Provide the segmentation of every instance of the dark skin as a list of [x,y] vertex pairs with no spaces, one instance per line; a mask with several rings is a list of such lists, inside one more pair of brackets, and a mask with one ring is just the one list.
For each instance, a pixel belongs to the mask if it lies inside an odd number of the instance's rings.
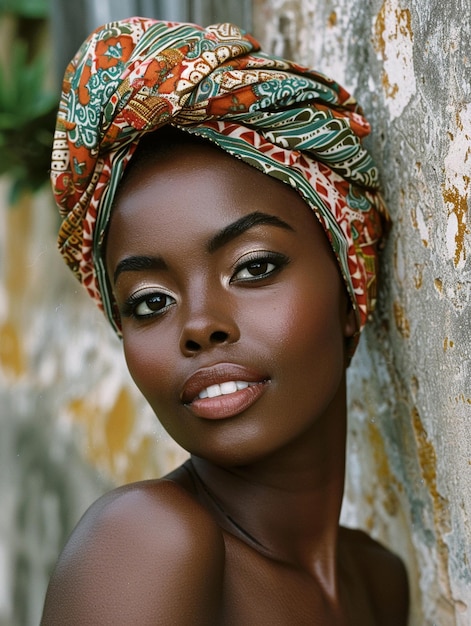
[[408,595],[406,574],[400,559],[363,533],[338,526],[343,493],[346,430],[345,345],[357,327],[331,248],[320,225],[296,191],[211,146],[189,143],[151,162],[136,160],[118,194],[107,240],[107,268],[121,314],[125,356],[133,378],[171,436],[191,453],[190,461],[164,478],[125,486],[104,496],[83,516],[59,560],[46,600],[42,624],[256,625],[403,626],[407,623]]

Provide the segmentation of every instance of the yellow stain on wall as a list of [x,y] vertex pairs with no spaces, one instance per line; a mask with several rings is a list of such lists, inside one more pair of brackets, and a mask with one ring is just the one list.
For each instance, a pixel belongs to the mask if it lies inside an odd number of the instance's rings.
[[410,338],[410,325],[406,315],[404,307],[399,302],[395,301],[393,307],[394,316],[396,327],[399,332],[403,338]]
[[[382,5],[374,24],[374,44],[378,53],[390,70],[393,70],[394,78],[391,78],[391,71],[388,72],[385,67],[382,73],[382,83],[385,94],[388,98],[392,99],[396,97],[400,88],[399,83],[403,83],[404,77],[399,77],[397,72],[402,63],[395,64],[399,58],[400,50],[404,55],[404,47],[405,43],[411,44],[413,37],[411,14],[409,9],[401,9],[396,3],[390,0],[386,0]],[[403,69],[409,69],[407,64],[402,62]]]
[[468,225],[469,215],[469,204],[471,192],[471,177],[470,173],[471,155],[471,103],[464,104],[457,102],[452,102],[456,125],[448,146],[447,153],[443,161],[445,176],[445,180],[441,187],[443,199],[448,209],[448,213],[446,237],[449,256],[454,262],[455,267],[463,266],[467,259],[466,237],[471,232]]
[[445,352],[449,349],[452,349],[454,346],[455,345],[453,340],[451,340],[447,337],[445,337],[444,341],[443,348]]
[[[452,402],[457,405],[462,403],[463,404],[471,405],[471,397],[467,396],[463,393],[461,393],[453,398],[451,397],[449,398],[451,402]],[[471,464],[471,459],[469,463]]]
[[399,507],[399,502],[396,491],[402,489],[391,470],[383,438],[379,429],[376,423],[370,421],[368,424],[368,437],[372,448],[376,471],[376,477],[380,486],[383,497],[382,503],[387,513],[391,516],[397,515]]
[[[73,399],[66,408],[66,413],[72,421],[81,426],[85,437],[85,443],[84,455],[90,462],[118,482],[123,481],[122,469],[119,464],[119,459],[125,459],[128,454],[128,450],[135,425],[135,406],[128,390],[121,387],[111,409],[107,409],[87,397]],[[141,443],[145,449],[148,445],[148,441]]]
[[118,392],[110,409],[100,406],[97,401],[89,398],[77,398],[70,401],[65,411],[70,420],[79,426],[84,438],[81,447],[84,456],[91,465],[103,472],[117,484],[127,483],[157,477],[173,468],[184,460],[186,453],[170,448],[163,441],[158,441],[155,435],[139,431],[136,402],[128,389],[124,385]]
[[455,185],[448,187],[443,186],[442,191],[443,199],[451,208],[450,213],[453,213],[456,219],[456,231],[454,237],[455,243],[454,263],[457,267],[461,260],[465,262],[466,258],[465,237],[470,232],[467,225],[468,211],[468,190],[470,187],[470,179],[467,175],[463,177],[464,183],[465,193],[461,193]]
[[439,493],[437,483],[437,457],[435,449],[429,438],[416,407],[412,408],[412,424],[416,442],[421,473],[425,484],[433,502],[434,522],[437,546],[437,550],[439,562],[438,563],[440,578],[448,591],[451,591],[448,570],[448,547],[442,536],[451,531],[451,525],[448,501]]
[[10,207],[6,210],[5,263],[5,285],[7,297],[7,315],[0,327],[0,366],[7,376],[19,377],[27,373],[27,354],[24,343],[24,333],[21,326],[22,320],[21,315],[23,311],[25,294],[28,293],[28,286],[31,276],[27,266],[29,260],[25,250],[27,251],[32,238],[32,213],[34,209],[31,195],[24,194],[16,206]]
[[396,38],[400,36],[412,39],[413,35],[411,13],[409,9],[394,8],[391,2],[387,0],[383,3],[377,16],[374,27],[375,35],[375,42],[376,48],[381,54],[384,59],[387,59],[386,41],[384,36],[387,31],[386,23],[389,14],[393,13],[395,17],[395,30],[394,35]]
[[22,346],[21,337],[12,322],[7,320],[0,327],[0,365],[5,374],[10,376],[19,377],[26,372],[26,359]]
[[111,459],[118,454],[124,451],[129,441],[133,426],[135,409],[129,393],[126,389],[121,388],[111,409],[108,413],[105,420],[105,437]]
[[436,452],[433,445],[421,420],[420,415],[416,407],[412,408],[412,423],[418,451],[418,455],[422,476],[433,499],[437,511],[439,515],[438,521],[442,532],[450,532],[450,525],[448,512],[447,501],[439,493],[437,487],[437,459]]
[[102,419],[102,410],[96,404],[92,402],[86,397],[82,398],[75,398],[71,400],[65,408],[65,412],[72,422],[79,425],[86,438],[85,445],[85,455],[91,460],[95,462],[101,461],[100,447],[97,443],[97,439],[94,435],[94,430],[98,428]]
[[127,463],[124,478],[125,482],[133,482],[145,479],[151,477],[155,477],[155,471],[153,471],[149,460],[157,455],[157,447],[155,438],[148,435],[145,435],[140,439],[138,447],[134,450],[127,453]]
[[34,209],[32,196],[25,194],[21,198],[18,204],[7,209],[7,215],[6,260],[6,268],[7,268],[5,285],[8,293],[12,299],[17,298],[25,293],[31,272],[29,272],[27,266],[29,262],[28,254],[24,254],[29,242],[32,241],[32,213]]
[[415,266],[415,270],[416,270],[414,278],[414,284],[416,289],[421,289],[423,284],[423,275],[424,265],[422,264],[416,263]]
[[385,94],[390,98],[394,98],[397,94],[399,90],[398,84],[390,82],[390,78],[386,72],[383,72],[381,81]]

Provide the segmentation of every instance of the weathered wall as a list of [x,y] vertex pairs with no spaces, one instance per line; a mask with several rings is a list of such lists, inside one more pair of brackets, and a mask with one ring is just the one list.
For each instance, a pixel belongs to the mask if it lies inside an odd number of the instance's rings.
[[257,0],[255,32],[268,48],[289,54],[335,77],[357,95],[373,123],[372,147],[382,172],[385,195],[395,223],[384,258],[383,289],[378,317],[365,335],[350,372],[350,443],[345,521],[365,528],[401,553],[408,565],[413,598],[412,625],[471,625],[471,239],[470,232],[471,148],[471,5],[468,0],[298,0]]

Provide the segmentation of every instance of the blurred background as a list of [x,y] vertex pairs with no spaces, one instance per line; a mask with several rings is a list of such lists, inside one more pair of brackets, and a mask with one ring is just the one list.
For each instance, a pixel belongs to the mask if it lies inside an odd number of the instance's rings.
[[378,313],[365,332],[349,372],[350,413],[346,491],[342,522],[363,528],[404,557],[409,572],[412,601],[410,626],[470,626],[471,618],[471,231],[470,227],[471,181],[471,5],[463,0],[321,0],[0,0],[0,626],[32,626],[39,623],[48,577],[69,532],[92,501],[114,485],[164,474],[187,456],[167,437],[131,382],[115,335],[62,262],[56,249],[57,215],[48,184],[49,157],[60,84],[65,66],[89,32],[106,21],[137,15],[205,24],[230,20],[251,30],[267,50],[310,65],[335,78],[359,98],[374,128],[369,143],[382,173],[384,193],[394,224],[386,249]]

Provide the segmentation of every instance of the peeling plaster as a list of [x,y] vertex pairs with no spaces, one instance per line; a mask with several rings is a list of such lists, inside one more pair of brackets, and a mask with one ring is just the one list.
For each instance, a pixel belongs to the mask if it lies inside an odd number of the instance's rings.
[[416,92],[416,81],[413,62],[413,33],[411,23],[411,15],[409,9],[401,9],[397,0],[386,0],[383,4],[380,11],[373,21],[373,35],[375,47],[379,58],[383,61],[382,86],[386,104],[392,120],[400,116]]
[[405,307],[399,302],[395,301],[393,304],[393,309],[396,328],[399,333],[404,339],[409,339],[411,331],[410,328],[410,323],[408,319]]
[[470,232],[468,225],[471,202],[471,104],[468,104],[456,113],[456,127],[450,135],[450,141],[448,151],[444,161],[446,175],[442,190],[443,198],[448,208],[448,217],[446,233],[447,248],[449,257],[453,262],[456,268],[463,268],[467,259],[469,243],[465,238]]
[[429,234],[425,219],[423,213],[422,208],[418,205],[411,208],[411,219],[413,227],[419,232],[420,238],[422,243],[424,247],[429,247]]

